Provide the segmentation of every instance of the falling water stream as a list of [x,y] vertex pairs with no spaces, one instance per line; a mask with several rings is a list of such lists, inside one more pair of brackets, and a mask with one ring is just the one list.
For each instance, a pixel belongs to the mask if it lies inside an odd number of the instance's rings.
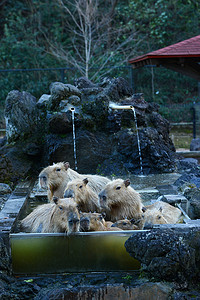
[[125,109],[125,110],[129,109],[127,110],[132,110],[134,115],[134,119],[136,128],[137,141],[138,147],[139,156],[140,164],[140,175],[144,176],[143,175],[143,167],[142,160],[141,149],[139,135],[137,123],[137,119],[135,109],[132,105],[118,105],[114,103],[110,103],[109,106],[110,108],[119,110],[120,108],[120,110]]
[[141,149],[139,135],[137,123],[137,119],[135,109],[132,105],[131,108],[134,114],[134,117],[136,129],[137,138],[138,148],[140,163],[140,174],[143,175],[143,169],[142,160]]
[[73,138],[74,152],[74,156],[75,170],[77,170],[77,165],[76,150],[76,144],[75,129],[74,116],[75,112],[75,108],[73,107],[70,108],[70,109],[72,113],[72,118],[73,134]]

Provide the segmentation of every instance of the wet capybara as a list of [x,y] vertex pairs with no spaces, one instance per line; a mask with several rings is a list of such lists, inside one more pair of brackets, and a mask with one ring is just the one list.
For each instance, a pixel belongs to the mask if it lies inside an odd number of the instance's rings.
[[75,201],[71,198],[67,198],[59,199],[54,196],[54,203],[51,203],[40,205],[36,208],[26,217],[21,221],[21,230],[27,232],[56,233],[63,232],[69,234],[79,231],[80,223],[80,217]]
[[106,215],[106,220],[111,220],[109,221],[115,222],[122,219],[130,219],[134,218],[136,220],[141,219],[142,213],[142,203],[140,195],[130,186],[130,180],[117,179],[107,183],[104,189],[100,192],[99,197],[100,205],[102,209],[105,209]]
[[93,231],[104,231],[106,230],[105,223],[104,215],[100,213],[93,213],[91,212],[87,213],[81,212],[80,215],[80,231],[84,232]]
[[64,194],[64,192],[69,181],[73,180],[74,179],[82,179],[82,180],[87,177],[89,181],[89,185],[93,191],[97,193],[98,194],[102,189],[110,180],[107,178],[103,176],[95,175],[88,174],[88,175],[79,174],[79,173],[71,169],[69,163],[67,162],[60,162],[55,164],[54,164],[45,168],[40,172],[39,177],[39,183],[41,187],[47,189],[48,200],[52,203],[53,196],[60,197],[58,198],[63,198]]
[[115,228],[115,227],[119,228],[123,230],[137,230],[139,229],[138,226],[134,224],[135,222],[135,220],[131,219],[132,220],[124,219],[123,220],[119,220],[114,223],[113,223],[112,227]]
[[75,179],[71,181],[67,184],[67,187],[64,194],[64,197],[73,197],[77,204],[79,211],[86,212],[101,212],[101,208],[100,207],[97,193],[94,192],[89,185],[88,180],[87,178],[83,179]]
[[144,207],[143,208],[144,214],[143,212],[142,218],[138,224],[138,225],[141,229],[146,228],[150,228],[155,224],[175,224],[181,222],[182,222],[182,213],[180,209],[173,206],[165,202],[161,201],[157,201],[152,204]]
[[122,231],[124,230],[116,226],[113,226],[114,223],[110,221],[105,221],[105,230],[108,231]]

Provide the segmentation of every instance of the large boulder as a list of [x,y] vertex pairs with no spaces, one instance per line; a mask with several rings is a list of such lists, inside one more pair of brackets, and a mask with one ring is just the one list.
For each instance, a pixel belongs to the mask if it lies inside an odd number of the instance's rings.
[[126,249],[131,256],[137,259],[141,262],[143,272],[148,276],[157,280],[175,281],[181,283],[198,280],[200,273],[200,233],[199,228],[184,228],[170,229],[170,227],[166,229],[154,229],[150,231],[138,232],[137,234],[133,234],[125,243]]
[[32,134],[37,130],[38,122],[38,112],[36,106],[36,98],[29,93],[25,91],[21,92],[17,90],[12,90],[8,95],[6,99],[5,106],[6,133],[7,138],[8,142],[12,142],[26,135],[30,136]]

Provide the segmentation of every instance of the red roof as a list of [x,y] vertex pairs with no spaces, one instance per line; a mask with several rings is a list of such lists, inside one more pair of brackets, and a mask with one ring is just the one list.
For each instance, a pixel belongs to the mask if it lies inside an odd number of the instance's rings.
[[155,51],[150,52],[144,55],[136,57],[136,58],[129,60],[130,64],[152,58],[164,58],[183,57],[200,57],[200,35],[199,35],[183,41],[160,49]]

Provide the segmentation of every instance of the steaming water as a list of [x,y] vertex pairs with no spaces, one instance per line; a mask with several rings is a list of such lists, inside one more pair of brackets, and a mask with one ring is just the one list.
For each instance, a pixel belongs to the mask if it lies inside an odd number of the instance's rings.
[[72,113],[72,119],[73,133],[73,137],[74,151],[74,158],[75,166],[75,170],[77,170],[77,165],[76,150],[76,143],[75,130],[75,126],[74,119],[75,109],[71,109]]

